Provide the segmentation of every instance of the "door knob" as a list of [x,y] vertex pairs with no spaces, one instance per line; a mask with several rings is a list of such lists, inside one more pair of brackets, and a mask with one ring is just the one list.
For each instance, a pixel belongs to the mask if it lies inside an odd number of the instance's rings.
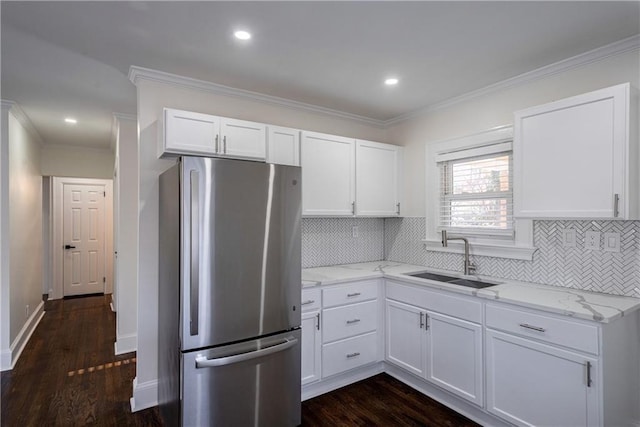
[[67,245],[69,244],[65,245],[65,249],[75,249],[76,247],[77,246]]

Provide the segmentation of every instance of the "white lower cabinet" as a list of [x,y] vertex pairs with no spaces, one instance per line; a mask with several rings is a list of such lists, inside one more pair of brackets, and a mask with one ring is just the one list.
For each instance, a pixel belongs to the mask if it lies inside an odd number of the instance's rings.
[[320,317],[321,297],[320,289],[304,289],[302,292],[302,298],[301,305],[302,309],[301,320],[302,337],[301,350],[301,381],[302,385],[308,384],[318,381],[321,377],[321,346],[322,346]]
[[366,334],[323,345],[322,353],[323,369],[323,376],[328,377],[377,361],[377,332],[372,332]]
[[386,360],[430,382],[479,406],[483,406],[483,368],[482,345],[482,326],[477,324],[407,304],[387,299],[386,304]]
[[524,426],[599,426],[598,405],[599,395],[598,366],[597,359],[548,345],[496,331],[486,330],[487,356],[487,409],[492,413],[514,424]]

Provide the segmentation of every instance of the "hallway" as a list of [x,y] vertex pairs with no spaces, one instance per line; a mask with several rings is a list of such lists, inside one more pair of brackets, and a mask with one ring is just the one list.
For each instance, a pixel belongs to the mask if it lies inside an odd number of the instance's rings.
[[92,424],[104,426],[156,426],[161,425],[156,409],[152,409],[131,413],[129,400],[136,369],[135,352],[114,357],[115,325],[115,315],[109,307],[110,295],[51,301],[45,302],[45,314],[13,370],[2,373],[1,426],[83,425]]

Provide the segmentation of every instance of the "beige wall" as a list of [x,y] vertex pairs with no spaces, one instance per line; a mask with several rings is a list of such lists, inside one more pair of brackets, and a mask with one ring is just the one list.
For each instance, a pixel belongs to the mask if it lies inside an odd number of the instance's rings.
[[[42,301],[42,178],[40,172],[40,147],[13,115],[9,113],[9,216],[10,262],[9,266],[10,276],[10,341],[13,343],[31,314]],[[29,314],[24,310],[27,305],[31,308]]]
[[114,153],[109,149],[83,148],[85,147],[54,145],[44,145],[42,149],[42,162],[41,167],[42,175],[47,176],[74,177],[108,179],[112,179],[113,175],[115,158]]
[[[174,160],[157,160],[158,123],[161,119],[163,107],[168,107],[309,130],[385,142],[386,133],[382,129],[345,119],[232,97],[167,85],[162,83],[142,79],[137,82],[138,100],[139,153],[139,191],[138,300],[138,320],[137,375],[134,388],[134,409],[138,410],[155,403],[157,392],[157,334],[158,262],[158,176],[174,163]],[[127,191],[132,189],[122,189],[121,196]]]
[[463,136],[489,129],[496,126],[513,124],[513,111],[625,82],[631,82],[636,88],[640,88],[640,52],[635,50],[563,72],[549,77],[497,91],[444,108],[429,112],[388,129],[388,137],[397,144],[405,146],[405,216],[425,216],[425,144],[431,142]]

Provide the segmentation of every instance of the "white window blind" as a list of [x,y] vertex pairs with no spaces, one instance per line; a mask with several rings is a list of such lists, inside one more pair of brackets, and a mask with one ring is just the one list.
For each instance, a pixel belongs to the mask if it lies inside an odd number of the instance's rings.
[[509,151],[494,152],[503,149],[511,144],[498,144],[493,146],[448,154],[439,156],[437,164],[440,172],[440,200],[439,227],[458,233],[494,236],[504,238],[514,238],[512,192],[512,154],[509,146]]

